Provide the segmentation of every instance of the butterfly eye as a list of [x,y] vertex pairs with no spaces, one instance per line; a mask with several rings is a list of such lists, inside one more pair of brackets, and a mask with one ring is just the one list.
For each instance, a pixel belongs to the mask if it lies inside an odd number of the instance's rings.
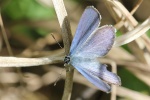
[[64,61],[67,65],[70,61],[70,56],[66,56],[64,60]]

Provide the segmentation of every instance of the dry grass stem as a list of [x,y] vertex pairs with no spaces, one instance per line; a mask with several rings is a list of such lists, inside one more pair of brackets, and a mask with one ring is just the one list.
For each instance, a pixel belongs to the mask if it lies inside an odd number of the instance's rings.
[[117,95],[125,98],[130,98],[132,100],[150,100],[150,96],[145,95],[135,91],[122,87],[118,87],[120,88],[117,88]]
[[138,26],[133,30],[128,32],[121,36],[116,38],[114,45],[116,47],[129,43],[134,40],[136,39],[147,32],[150,28],[150,16],[148,19],[143,22],[143,23]]
[[13,54],[13,53],[10,46],[7,35],[6,34],[5,28],[4,27],[2,18],[1,13],[0,11],[0,25],[2,33],[2,35],[4,39],[8,52],[11,57]]
[[[55,8],[58,19],[62,32],[63,41],[65,50],[65,54],[68,55],[70,50],[70,47],[72,39],[71,29],[70,24],[69,22],[67,13],[64,5],[63,0],[52,0],[54,5],[54,9]],[[73,81],[73,77],[74,69],[69,68],[72,66],[70,66],[69,65],[65,67],[67,68],[66,71],[66,77],[64,90],[62,98],[62,100],[70,100],[71,96]],[[69,72],[68,69],[69,69],[71,70]]]
[[35,66],[49,64],[58,62],[62,62],[63,61],[63,57],[51,57],[47,58],[49,57],[41,58],[25,58],[11,57],[0,57],[0,64],[1,62],[0,67],[11,67],[15,66],[16,68],[16,66],[23,67]]

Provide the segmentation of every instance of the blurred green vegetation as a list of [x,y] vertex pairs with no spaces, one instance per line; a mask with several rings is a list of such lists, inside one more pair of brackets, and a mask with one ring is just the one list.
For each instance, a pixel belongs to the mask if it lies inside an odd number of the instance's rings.
[[[15,24],[12,29],[11,28],[13,34],[17,33],[22,34],[30,38],[35,39],[36,39],[43,36],[47,35],[48,33],[49,32],[44,29],[40,28],[34,28],[25,24],[22,23],[27,21],[27,22],[31,21],[32,22],[40,20],[51,20],[55,18],[56,16],[55,12],[53,7],[50,7],[44,6],[40,4],[34,0],[9,0],[2,8],[2,16],[5,24],[7,24],[11,23]],[[18,25],[14,23],[20,22],[21,24]]]
[[140,80],[133,74],[128,70],[124,68],[120,68],[118,71],[118,75],[120,76],[122,82],[122,86],[125,87],[126,87],[132,90],[138,91],[142,93],[150,95],[150,90],[149,86],[148,86],[143,82]]
[[55,17],[55,12],[53,7],[49,7],[43,6],[38,3],[34,0],[11,0],[10,2],[6,2],[8,3],[2,8],[2,12],[6,18],[7,17],[9,18],[7,19],[16,20],[20,20],[25,19],[32,20],[47,19],[51,19]]

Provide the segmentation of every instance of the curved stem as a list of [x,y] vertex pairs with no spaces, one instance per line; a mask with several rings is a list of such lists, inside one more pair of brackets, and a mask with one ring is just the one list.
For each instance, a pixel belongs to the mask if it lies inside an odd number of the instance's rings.
[[35,66],[49,64],[58,62],[62,62],[63,58],[64,57],[50,57],[36,58],[26,58],[12,57],[1,57],[0,55],[0,67],[14,67],[12,66],[17,67],[26,67]]
[[62,100],[70,100],[71,96],[72,89],[73,83],[73,79],[74,69],[72,68],[69,67],[71,66],[66,66],[67,68],[66,73],[66,77],[64,90]]
[[[63,41],[65,50],[65,54],[68,55],[69,53],[71,42],[72,38],[70,24],[69,22],[67,13],[64,5],[63,0],[52,0],[54,5],[54,6],[58,19],[62,32]],[[64,91],[63,95],[62,100],[70,100],[72,90],[73,78],[74,69],[70,68],[71,66],[68,65],[67,68],[66,73],[66,77]],[[68,70],[69,69],[71,70]]]

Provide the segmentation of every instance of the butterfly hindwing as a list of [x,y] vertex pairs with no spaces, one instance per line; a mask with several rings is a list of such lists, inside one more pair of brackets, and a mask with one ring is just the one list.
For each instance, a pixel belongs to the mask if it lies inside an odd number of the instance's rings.
[[101,67],[99,67],[101,71],[100,73],[97,73],[100,78],[106,82],[110,84],[121,85],[121,81],[119,76],[118,75],[107,70],[107,65],[106,64],[102,64]]
[[110,25],[107,25],[103,26],[99,28],[96,29],[86,40],[82,45],[75,50],[73,54],[80,56],[82,55],[83,56],[86,58],[92,58],[99,57],[103,56],[108,53],[110,49],[111,49],[114,42],[115,36],[115,29]]
[[81,60],[80,61],[79,63],[78,60],[80,59],[73,59],[75,60],[71,63],[83,76],[93,84],[101,90],[105,92],[109,93],[111,89],[109,85],[101,80],[100,78],[89,71],[84,69],[84,68],[88,68],[91,67],[92,68],[94,66],[98,66],[99,65],[98,62],[95,62],[91,61],[85,62]]
[[121,85],[121,81],[119,76],[118,75],[107,70],[107,65],[103,64],[98,64],[100,65],[96,66],[95,65],[91,67],[88,67],[88,64],[85,68],[84,66],[83,69],[86,70],[96,76],[97,76],[104,81],[110,84]]
[[79,57],[76,56],[71,59],[71,64],[76,68],[80,67],[78,68],[81,69],[87,72],[88,72],[88,74],[90,73],[95,76],[99,78],[105,82],[110,84],[121,85],[121,81],[119,76],[114,73],[111,72],[107,70],[107,65],[105,64],[100,64],[98,60],[99,59],[94,59]]

